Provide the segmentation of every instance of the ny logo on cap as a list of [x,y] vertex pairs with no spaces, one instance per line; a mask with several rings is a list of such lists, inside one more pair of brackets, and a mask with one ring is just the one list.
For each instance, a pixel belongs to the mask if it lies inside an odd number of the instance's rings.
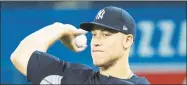
[[102,19],[104,14],[105,14],[105,10],[103,9],[99,11],[97,17],[96,15],[96,19]]

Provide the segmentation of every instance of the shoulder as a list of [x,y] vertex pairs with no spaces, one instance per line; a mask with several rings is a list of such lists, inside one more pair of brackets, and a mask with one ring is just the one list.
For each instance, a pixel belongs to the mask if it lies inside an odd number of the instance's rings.
[[63,80],[62,78],[62,83],[67,84],[76,84],[74,83],[79,84],[83,84],[84,83],[91,78],[94,74],[95,73],[92,68],[88,66],[83,64],[71,63],[72,64],[68,64],[70,65],[66,67],[68,68],[65,72]]
[[77,63],[73,63],[62,60],[50,54],[38,51],[35,51],[32,55],[32,56],[29,61],[27,69],[28,69],[27,72],[28,75],[27,76],[28,80],[35,84],[39,84],[42,79],[46,80],[46,77],[48,80],[52,79],[51,81],[53,81],[53,79],[57,79],[55,78],[62,80],[64,84],[65,83],[77,83],[78,80],[83,81],[87,78],[93,74],[94,74],[94,72],[91,67],[88,66],[83,64]]
[[84,64],[76,63],[70,63],[71,66],[68,66],[73,69],[77,69],[78,71],[78,69],[85,70],[91,70],[93,69],[89,66]]
[[75,73],[75,74],[79,74],[81,76],[90,76],[94,74],[95,73],[93,69],[87,65],[78,63],[72,63],[68,65],[71,65],[67,67],[70,68],[69,71]]
[[129,80],[135,83],[136,84],[147,84],[145,85],[150,84],[148,80],[144,77],[140,77],[136,75],[135,75]]

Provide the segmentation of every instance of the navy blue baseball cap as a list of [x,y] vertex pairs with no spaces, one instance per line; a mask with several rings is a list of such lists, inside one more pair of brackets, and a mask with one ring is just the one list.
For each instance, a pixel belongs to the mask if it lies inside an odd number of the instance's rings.
[[85,22],[80,24],[80,28],[87,31],[91,31],[93,27],[93,26],[98,25],[96,26],[100,26],[106,29],[117,30],[115,31],[121,32],[125,34],[132,34],[134,38],[136,34],[136,25],[134,20],[132,16],[126,11],[124,9],[112,6],[107,6],[109,7],[106,7],[100,10],[95,18],[93,22]]

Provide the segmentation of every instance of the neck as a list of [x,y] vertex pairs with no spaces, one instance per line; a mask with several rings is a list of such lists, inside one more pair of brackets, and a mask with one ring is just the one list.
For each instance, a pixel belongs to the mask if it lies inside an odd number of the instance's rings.
[[124,56],[117,60],[116,61],[116,62],[111,65],[107,67],[100,67],[100,72],[101,74],[106,76],[110,76],[122,79],[130,79],[131,78],[133,74],[129,66],[128,59],[128,55],[124,55]]

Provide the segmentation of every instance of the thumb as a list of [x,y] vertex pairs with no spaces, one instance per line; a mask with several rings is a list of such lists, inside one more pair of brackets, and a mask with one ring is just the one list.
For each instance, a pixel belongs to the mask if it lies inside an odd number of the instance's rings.
[[88,33],[89,32],[82,29],[78,29],[76,30],[74,35],[76,36]]

